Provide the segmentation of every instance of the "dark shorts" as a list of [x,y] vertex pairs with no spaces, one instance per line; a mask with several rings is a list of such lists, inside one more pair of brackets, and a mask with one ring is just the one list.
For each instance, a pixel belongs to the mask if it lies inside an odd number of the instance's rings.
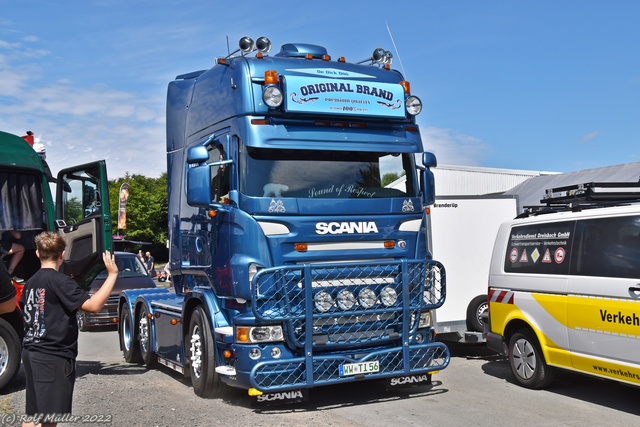
[[22,353],[22,358],[26,381],[26,404],[25,411],[27,415],[42,414],[69,414],[72,410],[72,399],[76,374],[75,361],[71,359],[31,351],[24,349]]

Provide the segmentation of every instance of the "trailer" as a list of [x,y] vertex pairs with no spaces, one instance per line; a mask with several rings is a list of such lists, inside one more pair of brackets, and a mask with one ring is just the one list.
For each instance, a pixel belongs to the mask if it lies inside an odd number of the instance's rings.
[[432,235],[431,246],[433,255],[447,267],[447,301],[434,315],[434,327],[439,339],[443,340],[463,342],[482,342],[483,320],[488,308],[487,287],[491,256],[498,228],[502,222],[515,218],[518,213],[518,200],[516,196],[485,195],[487,196],[437,196],[430,215]]

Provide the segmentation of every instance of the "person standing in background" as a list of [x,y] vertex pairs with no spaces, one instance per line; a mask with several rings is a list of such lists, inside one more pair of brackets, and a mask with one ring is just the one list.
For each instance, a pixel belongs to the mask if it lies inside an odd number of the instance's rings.
[[147,269],[152,277],[154,277],[157,275],[155,269],[155,260],[154,258],[148,250],[146,254]]

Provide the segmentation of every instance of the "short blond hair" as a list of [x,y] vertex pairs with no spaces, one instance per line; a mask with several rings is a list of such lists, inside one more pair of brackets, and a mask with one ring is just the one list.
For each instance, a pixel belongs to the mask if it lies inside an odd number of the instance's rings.
[[48,231],[41,233],[35,237],[35,241],[40,260],[51,261],[55,261],[59,258],[66,248],[66,242],[61,234],[53,232]]

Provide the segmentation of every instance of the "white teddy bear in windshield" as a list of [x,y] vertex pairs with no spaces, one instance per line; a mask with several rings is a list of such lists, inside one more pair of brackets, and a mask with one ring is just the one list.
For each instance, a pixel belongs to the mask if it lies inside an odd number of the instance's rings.
[[262,188],[264,192],[263,197],[282,197],[282,192],[285,192],[289,190],[288,186],[283,184],[269,183]]

